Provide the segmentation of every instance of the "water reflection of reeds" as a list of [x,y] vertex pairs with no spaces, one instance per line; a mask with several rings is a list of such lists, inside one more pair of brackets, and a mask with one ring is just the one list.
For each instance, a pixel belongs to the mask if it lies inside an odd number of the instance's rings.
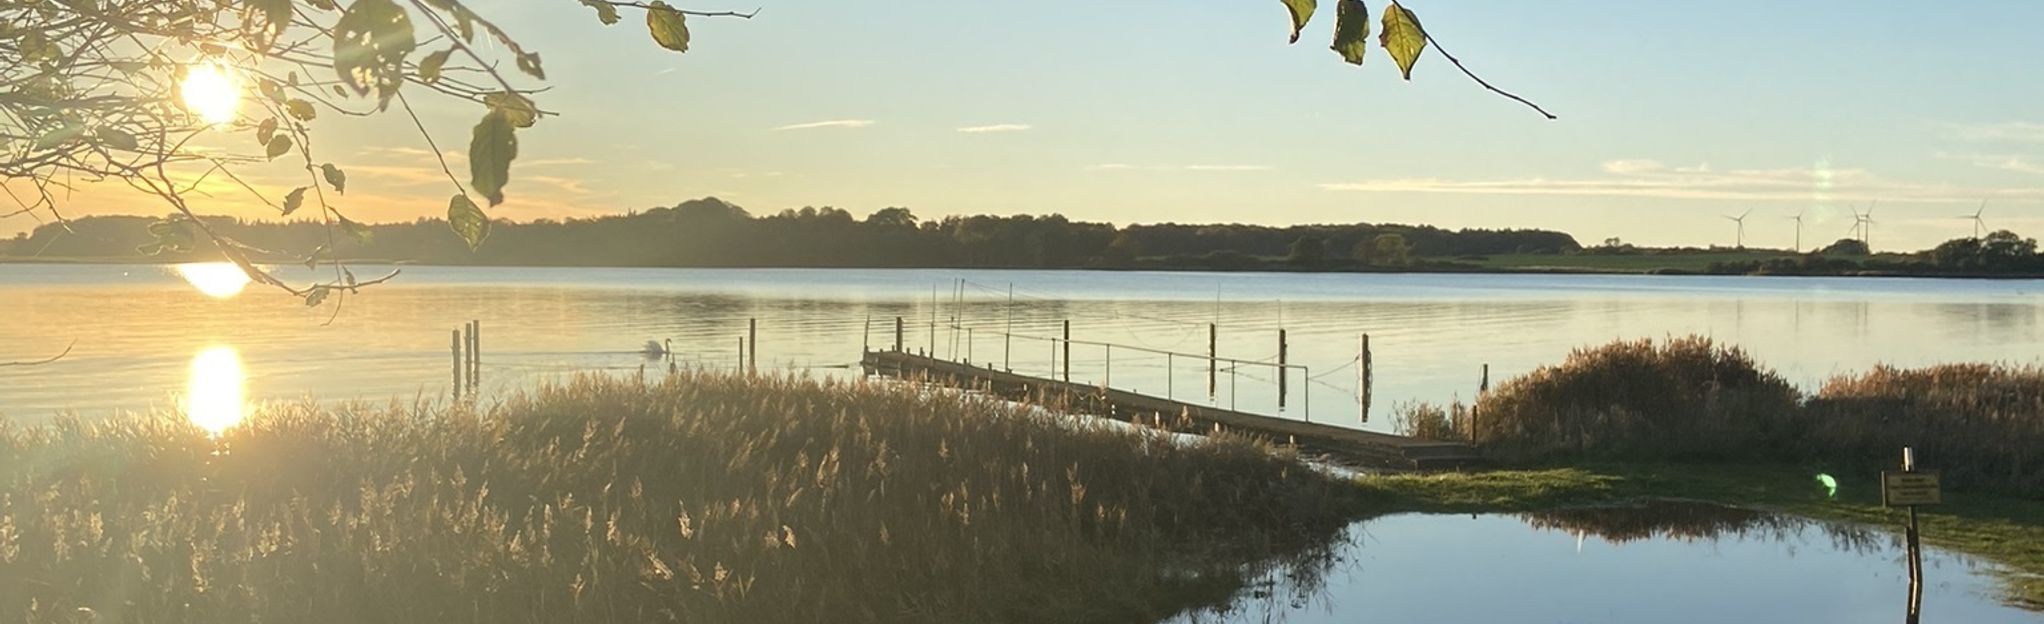
[[1571,508],[1519,514],[1520,518],[1534,528],[1595,537],[1617,545],[1650,540],[1675,540],[1689,542],[1717,541],[1728,538],[1745,541],[1764,540],[1799,545],[1808,541],[1812,531],[1822,534],[1836,550],[1861,554],[1875,554],[1893,547],[1893,537],[1886,533],[1857,525],[1821,522],[1779,513],[1693,501],[1667,500],[1646,500],[1627,505]]

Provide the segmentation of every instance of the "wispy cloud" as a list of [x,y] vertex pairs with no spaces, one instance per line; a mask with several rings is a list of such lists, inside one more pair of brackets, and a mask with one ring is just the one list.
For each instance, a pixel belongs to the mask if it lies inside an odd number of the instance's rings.
[[1987,142],[2044,143],[2044,123],[2017,121],[1996,123],[1970,123],[1944,122],[1939,124],[1944,130],[1945,137],[1953,140],[1973,142]]
[[2044,175],[2044,162],[2039,162],[2023,155],[2011,154],[1950,153],[1938,152],[1933,155],[1940,159],[1966,162],[1977,167],[2023,173]]
[[828,128],[861,128],[873,125],[877,122],[869,119],[843,119],[841,120],[832,120],[786,125],[773,128],[774,131],[783,131]]
[[1612,160],[1601,165],[1603,175],[1561,179],[1540,177],[1487,180],[1461,180],[1434,178],[1404,178],[1322,183],[1318,186],[1328,191],[1525,195],[1610,196],[1679,199],[1797,201],[1891,201],[1941,203],[1977,201],[1981,196],[2044,198],[2044,188],[1971,188],[1942,184],[1926,184],[1887,179],[1860,168],[1835,168],[1825,165],[1769,169],[1738,169],[1716,170],[1707,165],[1669,166],[1654,160]]
[[988,125],[962,127],[956,128],[957,132],[970,134],[1012,132],[1031,130],[1033,126],[1026,124],[1003,123]]
[[1150,171],[1155,172],[1178,171],[1209,172],[1248,172],[1273,170],[1273,167],[1265,165],[1227,164],[1165,165],[1141,165],[1122,163],[1104,163],[1086,167],[1090,171]]

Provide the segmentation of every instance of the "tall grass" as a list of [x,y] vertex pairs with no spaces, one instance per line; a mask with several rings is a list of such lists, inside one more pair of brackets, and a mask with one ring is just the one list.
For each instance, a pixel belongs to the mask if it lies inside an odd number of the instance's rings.
[[1836,376],[1808,397],[1737,348],[1692,336],[1661,341],[1621,341],[1573,352],[1565,361],[1506,381],[1481,398],[1470,423],[1456,419],[1452,424],[1498,460],[1526,462],[1585,459],[1763,460],[1817,462],[1862,472],[1897,466],[1901,446],[1914,446],[1924,466],[1944,470],[1948,484],[2038,497],[2044,490],[2044,369],[1966,363],[1909,370],[1881,366],[1863,374]]
[[1257,442],[1226,436],[1189,442],[1162,434],[1067,421],[1014,404],[898,386],[686,373],[655,381],[585,377],[487,407],[290,405],[267,410],[215,440],[171,414],[0,429],[0,613],[34,622],[72,622],[82,608],[102,622],[484,622],[1139,621],[1226,599],[1253,570],[1245,565],[1335,535],[1356,511],[1353,489]]
[[1836,376],[1821,386],[1805,407],[1808,443],[1842,457],[1863,458],[1869,467],[1894,467],[1899,460],[1897,448],[1914,446],[1920,464],[1944,469],[1947,479],[1957,483],[1983,483],[2044,498],[2044,368],[1950,363],[1916,370],[1879,366],[1863,374]]
[[1573,351],[1564,361],[1503,382],[1478,400],[1473,438],[1501,458],[1522,460],[1561,455],[1625,458],[1719,458],[1757,455],[1783,437],[1799,402],[1796,389],[1778,375],[1759,366],[1741,349],[1717,344],[1705,337],[1692,336],[1661,341],[1645,340],[1624,341]]

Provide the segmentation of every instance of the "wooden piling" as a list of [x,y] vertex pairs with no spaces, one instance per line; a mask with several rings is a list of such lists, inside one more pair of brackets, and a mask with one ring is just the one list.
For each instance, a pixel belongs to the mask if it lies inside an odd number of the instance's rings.
[[1358,361],[1358,397],[1361,414],[1361,421],[1365,423],[1369,421],[1371,401],[1371,386],[1373,381],[1372,360],[1369,335],[1365,332],[1360,338]]
[[468,352],[467,356],[469,362],[468,381],[470,394],[479,393],[481,385],[480,376],[480,320],[471,320],[469,324],[470,329],[469,334]]
[[904,318],[898,315],[895,320],[894,343],[894,352],[902,352],[904,348]]
[[1071,365],[1071,341],[1070,321],[1067,319],[1062,322],[1063,360],[1063,381],[1068,383],[1072,380],[1070,371]]
[[465,363],[463,356],[463,333],[461,329],[451,330],[452,392],[453,396],[460,397],[464,391],[463,387]]
[[747,354],[746,357],[749,372],[756,372],[757,366],[757,318],[750,318],[748,324],[748,331],[746,341]]
[[1277,372],[1278,400],[1278,406],[1281,411],[1286,407],[1288,386],[1288,348],[1285,329],[1278,329],[1278,368]]
[[1210,400],[1217,398],[1217,323],[1209,323],[1208,364],[1207,387]]

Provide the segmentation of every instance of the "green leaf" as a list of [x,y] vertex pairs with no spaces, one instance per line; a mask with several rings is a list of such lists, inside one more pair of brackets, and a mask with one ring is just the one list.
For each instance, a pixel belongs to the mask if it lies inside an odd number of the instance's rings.
[[72,123],[66,123],[41,134],[34,143],[34,149],[41,150],[47,150],[70,142],[82,136],[86,130],[82,124]]
[[276,118],[267,118],[258,124],[257,133],[257,137],[258,143],[267,146],[275,135],[278,124]]
[[451,198],[447,213],[447,218],[451,229],[468,245],[472,252],[478,249],[489,234],[490,224],[486,215],[473,201],[463,194],[456,194]]
[[1380,45],[1385,48],[1400,68],[1405,80],[1410,80],[1412,68],[1426,46],[1426,36],[1415,14],[1394,2],[1387,6],[1382,16],[1382,30],[1379,37]]
[[422,80],[428,83],[436,82],[441,78],[444,65],[454,51],[453,48],[430,53],[419,62],[418,74]]
[[417,47],[413,27],[405,10],[391,0],[354,0],[333,27],[334,57],[333,65],[342,82],[359,95],[367,96],[373,92],[380,99],[379,107],[384,106],[394,96],[404,80],[403,61]]
[[515,60],[517,68],[522,72],[544,81],[545,75],[541,65],[541,58],[537,52],[517,55]]
[[331,287],[322,284],[313,286],[306,294],[305,302],[308,307],[316,307],[326,300],[331,292]]
[[285,197],[281,212],[282,215],[287,216],[295,212],[303,206],[305,194],[309,187],[298,187],[289,192]]
[[100,144],[110,148],[129,151],[136,151],[139,146],[137,139],[131,134],[121,130],[109,127],[102,127],[95,130],[95,134]]
[[368,245],[373,239],[373,232],[368,226],[340,216],[339,222],[343,231],[361,245]]
[[316,109],[311,103],[300,99],[289,99],[285,104],[285,108],[290,116],[301,121],[311,121],[315,119],[317,115]]
[[606,25],[616,24],[620,20],[620,16],[615,6],[601,0],[582,0],[583,4],[590,7],[598,13],[600,23]]
[[1369,40],[1371,21],[1368,9],[1362,0],[1337,0],[1337,19],[1334,37],[1331,49],[1343,57],[1346,62],[1356,65],[1363,64],[1365,54],[1370,45]]
[[280,102],[284,102],[287,97],[285,92],[281,86],[272,80],[262,79],[257,82],[259,92],[272,101]]
[[1292,30],[1289,41],[1295,43],[1300,39],[1303,29],[1310,20],[1317,7],[1317,0],[1281,0],[1291,16]]
[[519,94],[507,92],[491,92],[484,97],[485,104],[495,111],[503,114],[512,125],[518,128],[525,128],[533,126],[538,116],[536,105],[529,99]]
[[266,145],[266,153],[269,159],[273,159],[288,153],[294,145],[288,136],[274,136]]
[[469,151],[469,161],[472,179],[471,186],[488,200],[491,207],[500,204],[504,199],[502,188],[508,183],[508,167],[517,155],[517,142],[514,126],[501,110],[494,110],[484,116],[483,120],[474,127],[472,140]]
[[[647,23],[653,39],[662,47],[677,52],[686,52],[689,45],[690,35],[685,23],[685,15],[661,0],[655,0],[647,10]],[[1309,3],[1313,0],[1289,0],[1293,1],[1305,1]]]
[[339,193],[345,193],[345,187],[346,177],[345,172],[334,165],[329,163],[321,165],[321,173],[326,182],[331,186]]

